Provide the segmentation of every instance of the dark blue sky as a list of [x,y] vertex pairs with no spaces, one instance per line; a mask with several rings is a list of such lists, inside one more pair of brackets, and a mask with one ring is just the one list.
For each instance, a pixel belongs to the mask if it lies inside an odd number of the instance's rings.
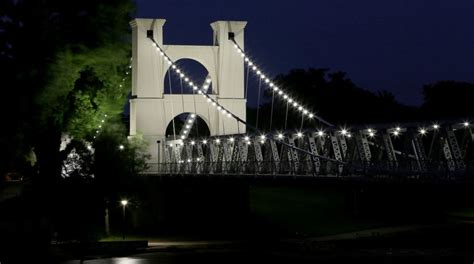
[[449,79],[474,82],[474,0],[288,0],[274,0],[270,1],[252,0],[137,0],[137,17],[154,17],[167,19],[164,35],[166,44],[210,44],[212,40],[212,33],[209,23],[218,20],[248,20],[246,31],[246,51],[271,75],[286,72],[293,68],[328,68],[347,72],[349,77],[358,85],[369,90],[385,89],[393,92],[401,102],[414,105],[422,101],[422,85],[433,81]]

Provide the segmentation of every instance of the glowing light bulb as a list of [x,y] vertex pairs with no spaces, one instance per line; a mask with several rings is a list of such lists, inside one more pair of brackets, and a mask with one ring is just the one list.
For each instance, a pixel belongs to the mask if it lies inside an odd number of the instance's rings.
[[433,127],[433,129],[437,130],[438,128],[439,130],[439,125],[438,124],[434,124]]
[[314,116],[315,115],[311,113],[307,116],[309,116],[309,118],[313,118]]
[[263,141],[264,139],[265,141],[266,137],[265,135],[261,135],[260,137]]
[[281,133],[279,134],[278,135],[278,139],[283,139],[284,137],[285,136]]
[[229,139],[230,142],[234,142],[234,138],[232,137],[230,138]]
[[418,132],[422,135],[425,135],[427,131],[425,130],[427,129],[422,128],[418,130],[420,131]]
[[324,136],[324,132],[320,130],[320,131],[317,132],[317,135],[321,137]]
[[374,132],[369,132],[369,137],[374,137],[375,136]]
[[467,127],[471,124],[470,123],[466,121],[466,122],[463,123],[464,126]]
[[394,132],[393,130],[393,135],[398,136],[399,135],[399,131],[395,130]]
[[190,143],[191,145],[195,145],[195,141],[191,141]]
[[214,141],[218,144],[220,143],[220,139],[218,138]]
[[297,135],[298,138],[300,138],[304,135],[300,132],[298,132]]
[[343,129],[339,132],[343,135],[347,135],[348,131],[345,129]]
[[207,140],[203,140],[202,143],[202,144],[206,145],[207,144]]

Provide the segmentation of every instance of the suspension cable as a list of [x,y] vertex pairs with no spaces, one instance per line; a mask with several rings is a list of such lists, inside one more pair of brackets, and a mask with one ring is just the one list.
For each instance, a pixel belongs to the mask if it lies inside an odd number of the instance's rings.
[[275,91],[272,91],[272,101],[271,106],[270,121],[270,127],[269,129],[271,132],[272,128],[273,112],[274,108],[274,95]]
[[288,112],[289,102],[287,102],[286,105],[286,111],[285,116],[284,129],[286,132],[287,126]]
[[[196,99],[196,94],[194,90],[193,91],[193,100],[194,108],[194,112],[197,116]],[[199,137],[198,121],[198,118],[196,117],[195,121],[196,123],[196,129],[197,137]]]
[[254,127],[258,128],[259,114],[260,105],[260,101],[261,85],[261,79],[259,78],[258,94],[257,105],[256,122],[256,126]]
[[[173,132],[173,137],[175,141],[176,139],[176,134],[175,123],[174,110],[173,103],[171,103],[172,120]],[[173,95],[172,91],[171,78],[171,73],[169,72],[168,71],[169,87],[170,95]]]
[[304,117],[303,115],[301,119],[301,123],[300,130],[304,129],[303,128],[304,121]]
[[[209,95],[202,90],[195,86],[194,87],[203,97],[208,99],[210,103],[215,103],[216,106],[221,108],[223,114],[227,115],[227,117],[236,119],[247,127],[251,128],[253,130],[257,133],[261,134],[261,131],[256,127],[254,127],[243,120],[242,119],[225,108]],[[314,157],[317,157],[324,160],[330,161],[341,164],[348,164],[347,162],[341,161],[327,157],[317,154],[311,152],[296,146],[290,144],[282,140],[281,139],[280,143],[290,148]],[[173,62],[163,51],[152,37],[149,37],[153,43],[160,53],[160,55],[165,57],[166,61],[172,65],[173,65]],[[189,85],[193,87],[190,80]],[[179,69],[175,70],[179,73]],[[275,139],[270,139],[273,140]]]
[[[274,91],[277,91],[279,96],[284,96],[285,94],[282,89],[279,88],[270,81],[256,66],[248,57],[240,46],[236,41],[234,38],[230,38],[229,40],[233,42],[236,49],[241,55],[244,59],[244,62],[248,64],[248,66],[252,66],[253,64],[252,70],[261,78],[265,79],[265,83],[270,87],[272,87]],[[332,127],[335,126],[324,119],[314,114],[303,108],[302,109],[301,113],[308,116],[309,118],[313,118],[313,117],[317,119],[328,126]],[[298,102],[294,102],[294,107],[299,107],[303,105],[296,103]],[[290,100],[289,96],[286,100]]]
[[249,76],[249,72],[250,68],[251,67],[247,66],[246,79],[245,88],[244,86],[245,92],[245,99],[248,99],[248,94],[249,86],[248,88]]
[[184,93],[183,86],[183,82],[182,78],[180,78],[181,94],[182,108],[184,113]]

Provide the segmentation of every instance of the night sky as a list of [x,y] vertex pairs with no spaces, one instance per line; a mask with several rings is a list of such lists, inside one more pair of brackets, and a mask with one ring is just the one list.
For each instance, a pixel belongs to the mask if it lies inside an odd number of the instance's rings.
[[265,70],[269,74],[274,75],[286,72],[293,68],[328,68],[347,72],[349,77],[359,86],[371,90],[385,89],[393,92],[400,101],[407,104],[416,105],[422,102],[422,85],[435,81],[448,79],[474,82],[474,0],[466,0],[308,0],[304,1],[275,0],[271,1],[245,0],[232,1],[226,0],[137,0],[137,17],[163,18],[167,19],[164,31],[165,44],[212,44],[212,31],[208,23],[218,20],[248,20],[246,31],[246,50]]

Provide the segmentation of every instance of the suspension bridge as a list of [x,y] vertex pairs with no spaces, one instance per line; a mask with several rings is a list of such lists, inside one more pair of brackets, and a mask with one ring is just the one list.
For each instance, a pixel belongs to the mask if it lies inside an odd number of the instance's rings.
[[[245,21],[218,21],[211,24],[213,32],[213,45],[208,46],[186,45],[168,45],[163,43],[163,31],[164,19],[136,19],[131,22],[132,30],[132,95],[130,101],[130,136],[142,136],[148,143],[149,158],[147,169],[141,173],[148,175],[212,175],[278,177],[282,176],[301,177],[333,177],[338,178],[359,177],[431,179],[457,179],[469,177],[474,172],[474,161],[472,124],[467,120],[450,120],[414,123],[380,124],[346,127],[331,123],[313,112],[318,107],[305,105],[292,96],[292,92],[272,81],[271,77],[264,72],[264,67],[245,52],[244,41]],[[258,83],[257,106],[260,102],[261,90],[267,90],[272,96],[270,116],[260,116],[258,109],[256,125],[247,123],[246,114],[249,84],[253,79]],[[284,127],[272,127],[274,112],[273,104],[278,101],[286,106],[285,120],[290,111],[301,117],[301,126],[294,128]],[[192,80],[189,74],[178,64],[180,59],[192,59],[202,64],[207,71],[207,76],[201,80]],[[182,91],[184,86],[193,93],[183,94],[165,93],[165,83],[171,83],[171,78],[178,80]],[[204,121],[209,129],[209,135],[191,136],[191,131],[198,120]],[[260,131],[258,120],[270,123],[270,131]],[[303,129],[303,122],[312,122],[317,129]],[[175,117],[186,113],[179,126]],[[167,136],[167,129],[172,124],[172,134]]]

